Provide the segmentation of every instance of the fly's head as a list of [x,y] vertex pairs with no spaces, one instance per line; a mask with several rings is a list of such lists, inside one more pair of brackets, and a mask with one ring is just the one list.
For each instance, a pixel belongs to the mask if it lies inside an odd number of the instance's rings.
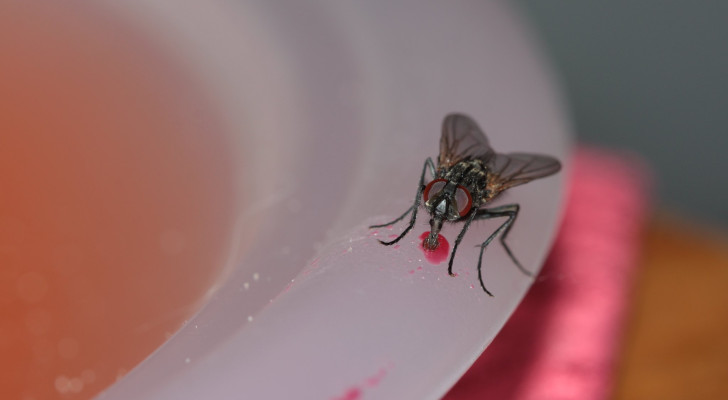
[[466,216],[471,209],[472,205],[472,198],[469,190],[463,186],[442,178],[431,181],[425,188],[423,194],[424,205],[431,218],[430,220],[431,230],[430,234],[426,237],[423,244],[426,249],[434,250],[439,245],[438,234],[444,221],[449,221],[454,222]]

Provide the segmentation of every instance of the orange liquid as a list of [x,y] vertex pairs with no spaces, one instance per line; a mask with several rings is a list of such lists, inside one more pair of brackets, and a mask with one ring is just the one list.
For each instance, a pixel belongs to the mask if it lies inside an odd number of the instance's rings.
[[77,3],[46,1],[0,2],[0,399],[79,399],[92,397],[145,358],[189,317],[220,273],[228,249],[234,203],[231,157],[226,152],[225,135],[201,92],[155,47],[108,15],[79,8]]

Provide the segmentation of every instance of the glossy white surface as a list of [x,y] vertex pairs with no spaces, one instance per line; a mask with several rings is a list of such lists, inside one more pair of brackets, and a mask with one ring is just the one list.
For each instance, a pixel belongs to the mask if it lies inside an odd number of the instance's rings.
[[[249,202],[239,217],[238,251],[231,255],[228,273],[211,295],[206,306],[157,352],[100,396],[105,399],[243,399],[270,398],[333,399],[356,395],[366,398],[415,399],[438,398],[451,386],[494,338],[533,280],[519,272],[497,242],[484,255],[486,283],[496,297],[487,297],[477,285],[477,244],[498,226],[496,221],[474,223],[457,254],[454,279],[447,275],[446,264],[432,265],[425,260],[416,238],[428,228],[425,212],[398,248],[380,246],[366,226],[396,218],[412,203],[424,158],[437,156],[441,119],[451,111],[468,113],[479,122],[497,151],[540,152],[565,160],[569,143],[568,128],[551,77],[516,16],[502,3],[479,1],[284,1],[210,2],[184,6],[174,1],[154,0],[111,6],[148,34],[168,45],[211,90],[232,130],[239,132],[240,194]],[[509,237],[510,246],[527,269],[538,271],[555,233],[566,173],[562,173],[509,191],[496,204],[519,202],[523,209]],[[460,225],[453,225],[442,230],[452,246]],[[380,237],[403,229],[402,222],[391,231],[378,229]]]

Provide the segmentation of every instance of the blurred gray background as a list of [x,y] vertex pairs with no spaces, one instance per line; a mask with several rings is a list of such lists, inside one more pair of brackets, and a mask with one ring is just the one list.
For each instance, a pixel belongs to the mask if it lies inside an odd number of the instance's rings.
[[716,226],[728,229],[728,186],[725,182],[728,169],[728,111],[728,1],[689,1],[665,0],[619,1],[515,0],[539,37],[562,79],[580,141],[612,148],[630,149],[639,154],[651,164],[656,174],[655,200],[657,207]]

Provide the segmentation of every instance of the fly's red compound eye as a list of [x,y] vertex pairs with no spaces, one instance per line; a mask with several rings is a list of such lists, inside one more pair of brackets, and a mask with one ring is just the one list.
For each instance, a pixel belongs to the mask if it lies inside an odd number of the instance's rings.
[[472,205],[472,198],[470,192],[464,187],[459,184],[455,192],[455,199],[458,206],[458,211],[461,217],[465,217],[471,209]]
[[443,189],[448,180],[440,178],[441,179],[436,179],[430,182],[426,187],[423,193],[423,197],[425,202],[429,201],[430,194],[435,195]]

